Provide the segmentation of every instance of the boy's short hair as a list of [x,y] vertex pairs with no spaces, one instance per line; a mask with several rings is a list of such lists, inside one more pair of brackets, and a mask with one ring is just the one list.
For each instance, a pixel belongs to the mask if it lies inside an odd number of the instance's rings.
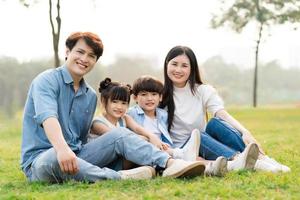
[[163,92],[163,83],[158,79],[149,75],[144,75],[134,81],[133,85],[132,92],[135,96],[137,96],[139,92],[145,91],[146,92],[155,92],[160,94],[160,96]]
[[65,43],[66,47],[71,51],[78,41],[78,40],[83,39],[89,47],[91,47],[97,58],[97,61],[101,55],[102,57],[103,51],[103,44],[101,40],[98,35],[95,34],[90,32],[74,32],[76,33],[72,33],[67,39]]

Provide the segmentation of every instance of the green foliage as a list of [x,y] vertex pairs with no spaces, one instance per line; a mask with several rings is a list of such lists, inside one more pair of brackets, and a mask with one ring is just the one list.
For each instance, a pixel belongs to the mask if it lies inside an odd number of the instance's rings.
[[275,24],[283,24],[287,22],[292,23],[300,22],[300,1],[296,0],[273,0],[275,1],[267,0],[235,0],[227,9],[226,6],[225,1],[222,0],[222,9],[220,14],[214,14],[212,19],[211,24],[213,28],[217,28],[226,25],[237,32],[241,32],[246,25],[252,21],[259,23],[258,38],[256,42],[255,57],[254,77],[253,86],[253,106],[256,107],[257,103],[257,93],[258,61],[259,47],[262,35],[262,32],[265,26],[269,26]]
[[222,4],[220,13],[214,14],[212,19],[211,24],[213,28],[217,28],[222,26],[227,25],[234,30],[240,33],[248,23],[252,21],[256,21],[262,24],[266,25],[279,24],[283,24],[287,22],[293,23],[300,22],[300,2],[297,0],[236,0],[227,8],[228,1],[221,1]]
[[[253,69],[249,69],[243,70],[232,64],[226,62],[220,57],[216,56],[209,59],[202,64],[203,70],[204,80],[216,88],[224,100],[227,105],[251,105],[251,94],[252,86],[251,86],[253,75]],[[278,62],[273,61],[268,63],[260,65],[258,80],[260,84],[258,88],[258,101],[260,105],[273,104],[290,104],[299,102],[300,96],[300,92],[299,88],[300,82],[299,75],[300,77],[300,70],[296,68],[286,69],[282,69]]]
[[201,199],[300,199],[300,194],[299,187],[300,183],[300,179],[299,175],[300,171],[300,129],[299,125],[300,111],[299,107],[291,108],[260,108],[256,109],[244,108],[233,108],[229,110],[235,118],[239,119],[255,136],[259,140],[266,151],[270,156],[291,167],[292,172],[285,174],[275,174],[263,172],[241,171],[228,173],[224,178],[210,177],[200,177],[192,179],[166,179],[158,177],[152,180],[138,181],[104,181],[92,184],[72,182],[72,181],[62,184],[28,183],[25,177],[19,168],[20,145],[21,137],[21,125],[20,114],[10,120],[0,121],[0,125],[5,124],[0,130],[0,199],[113,199],[118,199],[122,200],[137,199],[151,200],[162,199],[176,199],[180,200]]

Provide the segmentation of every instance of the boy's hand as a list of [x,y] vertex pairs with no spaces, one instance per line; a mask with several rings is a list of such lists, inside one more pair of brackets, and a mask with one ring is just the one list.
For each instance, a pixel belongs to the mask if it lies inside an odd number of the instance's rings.
[[156,135],[152,134],[149,136],[149,142],[153,144],[155,146],[161,150],[164,150],[163,145],[164,144]]
[[163,144],[163,150],[165,151],[170,148],[169,144],[163,142],[162,146]]

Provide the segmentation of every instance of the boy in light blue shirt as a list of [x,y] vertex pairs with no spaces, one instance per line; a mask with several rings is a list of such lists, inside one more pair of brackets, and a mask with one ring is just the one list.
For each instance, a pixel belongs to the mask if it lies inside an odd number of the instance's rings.
[[199,131],[195,129],[191,135],[191,137],[184,146],[183,148],[172,148],[173,142],[167,128],[167,124],[168,116],[167,111],[157,107],[162,99],[163,84],[157,79],[153,77],[149,76],[142,76],[135,81],[133,85],[132,92],[134,96],[134,100],[138,103],[129,109],[128,113],[135,121],[146,129],[157,135],[165,144],[169,147],[163,150],[167,151],[173,158],[178,158],[183,159],[189,161],[194,161],[198,157],[198,153],[200,144],[200,136]]

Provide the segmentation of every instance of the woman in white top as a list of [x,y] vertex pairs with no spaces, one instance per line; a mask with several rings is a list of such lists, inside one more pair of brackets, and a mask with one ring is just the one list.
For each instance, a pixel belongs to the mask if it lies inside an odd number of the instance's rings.
[[[213,160],[220,156],[223,156],[230,160],[236,160],[233,158],[244,156],[242,162],[236,163],[232,161],[228,161],[228,170],[239,169],[257,169],[275,172],[282,171],[291,171],[288,167],[279,163],[265,155],[261,147],[249,131],[225,110],[222,100],[214,88],[209,85],[203,83],[200,77],[197,61],[195,54],[189,47],[181,46],[176,46],[169,51],[165,59],[164,66],[164,77],[165,81],[163,99],[160,106],[168,111],[168,128],[175,146],[179,147],[183,146],[190,136],[192,130],[196,128],[201,131],[201,143],[199,153],[200,156],[209,160]],[[206,122],[206,112],[209,112],[213,117],[207,124]],[[258,162],[255,161],[258,157]]]

